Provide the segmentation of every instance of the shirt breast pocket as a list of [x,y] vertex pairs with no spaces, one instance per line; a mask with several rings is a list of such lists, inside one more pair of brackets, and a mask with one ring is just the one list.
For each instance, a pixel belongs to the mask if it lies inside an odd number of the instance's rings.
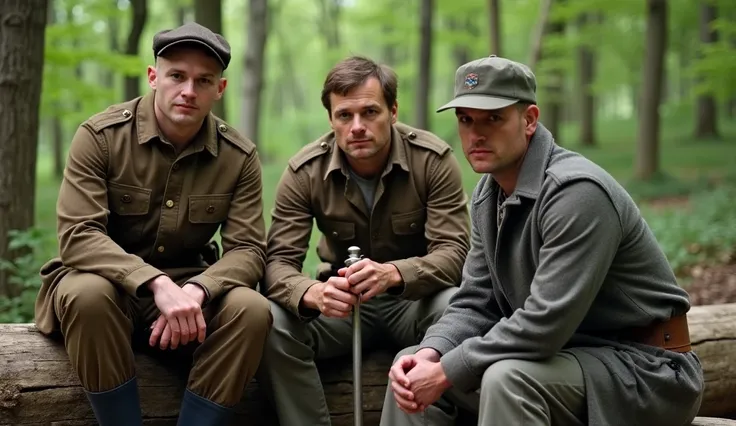
[[150,189],[112,182],[108,182],[108,203],[111,214],[108,223],[108,233],[114,241],[125,242],[134,242],[140,239],[141,237],[150,207],[151,191]]
[[393,214],[391,217],[391,224],[393,233],[398,236],[410,236],[419,234],[419,236],[423,236],[426,218],[426,208],[422,208],[410,212]]
[[426,210],[422,208],[411,212],[391,214],[391,227],[394,237],[390,244],[394,246],[397,253],[401,253],[402,257],[421,256],[427,254],[427,244],[424,236],[426,216]]
[[210,241],[221,224],[227,220],[230,208],[232,193],[226,194],[196,195],[189,195],[188,215],[190,228],[190,232],[187,233],[186,244],[187,248],[200,248]]

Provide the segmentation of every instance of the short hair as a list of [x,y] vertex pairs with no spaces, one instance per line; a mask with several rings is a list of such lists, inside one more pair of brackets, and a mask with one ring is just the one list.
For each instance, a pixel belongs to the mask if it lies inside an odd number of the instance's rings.
[[353,56],[343,60],[337,64],[331,69],[326,78],[322,89],[321,100],[323,105],[330,114],[331,108],[330,95],[333,93],[343,96],[353,89],[363,84],[371,77],[376,78],[380,83],[385,101],[389,107],[393,107],[396,103],[397,97],[397,87],[398,85],[396,73],[389,67],[362,56]]

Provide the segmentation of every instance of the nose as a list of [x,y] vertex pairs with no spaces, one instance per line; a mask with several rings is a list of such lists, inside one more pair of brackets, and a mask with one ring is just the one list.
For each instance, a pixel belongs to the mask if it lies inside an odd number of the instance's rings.
[[364,133],[366,129],[363,123],[362,124],[361,115],[359,114],[355,114],[352,121],[351,125],[351,129],[350,129],[352,134],[360,134]]
[[188,99],[196,98],[195,83],[193,79],[188,79],[182,86],[182,93],[181,91],[182,96]]
[[472,127],[468,133],[468,136],[469,140],[472,144],[481,143],[485,142],[486,138],[485,135],[484,135],[477,131],[476,127]]

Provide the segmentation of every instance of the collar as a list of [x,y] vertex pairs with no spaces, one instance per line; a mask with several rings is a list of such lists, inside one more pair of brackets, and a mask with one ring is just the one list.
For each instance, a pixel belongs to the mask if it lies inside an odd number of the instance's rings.
[[[405,171],[409,172],[406,148],[402,137],[399,131],[392,124],[391,129],[390,153],[381,177],[386,176],[393,168],[396,164]],[[329,144],[333,147],[329,163],[322,179],[326,180],[331,173],[339,169],[344,176],[348,176],[348,165],[345,159],[342,151],[337,145],[334,132],[333,130],[326,138],[325,142]]]
[[545,177],[547,168],[554,145],[554,139],[552,134],[539,122],[537,128],[530,141],[529,147],[526,154],[520,170],[515,191],[518,195],[533,199],[538,197]]
[[[142,97],[138,105],[136,115],[136,124],[138,135],[138,143],[143,144],[147,143],[156,138],[164,140],[159,130],[155,115],[154,106],[155,91],[151,91]],[[216,124],[214,118],[211,113],[206,117],[200,130],[195,136],[190,145],[195,153],[207,149],[213,157],[217,157],[218,153],[218,138]]]

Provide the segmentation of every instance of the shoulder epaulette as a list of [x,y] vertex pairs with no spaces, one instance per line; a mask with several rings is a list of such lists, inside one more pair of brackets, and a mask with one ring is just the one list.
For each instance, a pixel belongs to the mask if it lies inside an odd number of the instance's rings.
[[256,148],[256,145],[252,141],[241,134],[234,128],[230,126],[218,117],[215,117],[216,126],[218,134],[223,138],[237,147],[244,151],[247,155],[251,155]]
[[320,156],[330,152],[334,144],[335,143],[330,141],[334,139],[332,132],[331,132],[324,135],[318,139],[305,146],[294,155],[293,155],[289,161],[289,165],[293,171],[297,171],[298,169],[312,160]]
[[394,125],[404,139],[408,141],[410,144],[431,150],[441,156],[452,149],[447,143],[431,132],[415,128],[403,123],[398,122]]
[[103,111],[96,114],[87,119],[86,122],[94,132],[98,133],[104,129],[118,124],[126,122],[132,119],[137,105],[141,98],[140,97],[133,100],[118,104],[112,105],[107,108]]

